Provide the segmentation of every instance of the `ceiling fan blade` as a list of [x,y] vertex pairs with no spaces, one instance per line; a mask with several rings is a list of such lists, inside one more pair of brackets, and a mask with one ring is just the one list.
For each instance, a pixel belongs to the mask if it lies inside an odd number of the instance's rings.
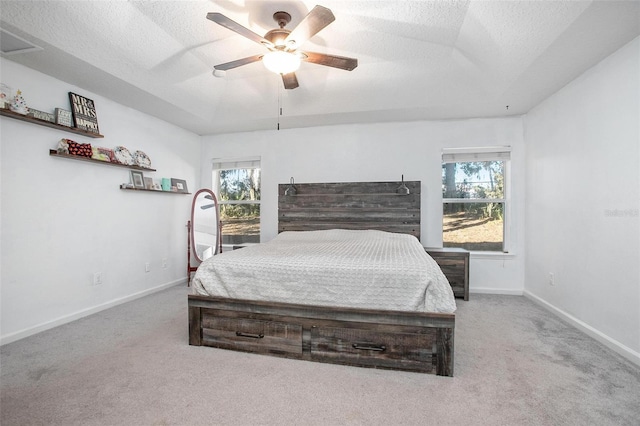
[[294,89],[298,87],[299,87],[298,81],[296,76],[294,72],[286,74],[281,74],[282,76],[283,81],[285,89]]
[[232,20],[224,15],[217,13],[208,13],[206,17],[210,20],[245,37],[255,42],[263,45],[268,48],[274,48],[274,44],[267,40],[263,37]]
[[356,68],[358,64],[358,60],[355,58],[344,57],[340,56],[324,54],[320,53],[303,51],[301,57],[301,59],[304,61],[326,66],[337,68],[345,70],[350,71]]
[[214,69],[217,70],[224,71],[235,68],[255,62],[256,62],[262,59],[263,55],[255,55],[248,57],[244,58],[214,66]]
[[288,36],[285,41],[285,46],[290,50],[294,50],[335,20],[335,17],[331,11],[331,10],[322,6],[316,5],[303,19]]

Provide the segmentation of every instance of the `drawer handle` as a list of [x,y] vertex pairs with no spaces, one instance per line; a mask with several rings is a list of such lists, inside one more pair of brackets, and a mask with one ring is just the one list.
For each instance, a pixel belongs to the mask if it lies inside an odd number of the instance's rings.
[[251,338],[260,339],[264,337],[264,334],[260,333],[261,334],[245,333],[238,331],[236,331],[236,336],[242,337],[246,337]]
[[351,346],[355,349],[362,350],[379,351],[381,352],[386,350],[386,346],[384,345],[363,345],[356,343],[355,343]]

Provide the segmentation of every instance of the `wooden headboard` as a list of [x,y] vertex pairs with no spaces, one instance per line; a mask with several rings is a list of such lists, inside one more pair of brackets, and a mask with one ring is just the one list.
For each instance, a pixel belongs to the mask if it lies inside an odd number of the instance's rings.
[[284,195],[290,184],[278,184],[278,215],[279,219],[278,232],[289,231],[302,231],[336,229],[371,229],[415,235],[420,240],[420,213],[421,181],[404,181],[410,192],[407,196],[396,193],[402,182],[360,182],[338,183],[294,183],[296,195]]

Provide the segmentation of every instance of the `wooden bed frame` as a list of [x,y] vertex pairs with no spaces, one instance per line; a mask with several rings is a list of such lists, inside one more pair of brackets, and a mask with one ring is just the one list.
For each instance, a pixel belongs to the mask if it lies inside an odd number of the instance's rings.
[[[314,361],[378,368],[413,371],[453,377],[455,314],[427,313],[328,307],[190,295],[188,299],[189,313],[189,345],[200,345]],[[409,195],[401,195],[395,192],[402,182],[363,182],[347,183],[295,184],[296,195],[284,195],[290,184],[279,184],[279,232],[292,230],[351,229],[374,229],[420,236],[420,181],[403,182],[409,189]]]

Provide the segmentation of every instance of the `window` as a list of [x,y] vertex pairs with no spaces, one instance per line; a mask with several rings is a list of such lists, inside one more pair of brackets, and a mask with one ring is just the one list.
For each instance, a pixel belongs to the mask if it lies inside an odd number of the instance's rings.
[[220,217],[222,224],[221,236],[223,245],[235,245],[249,243],[258,243],[260,239],[260,200],[261,174],[259,157],[249,159],[217,159],[213,161],[213,191],[217,194],[220,208]]
[[508,252],[505,235],[508,210],[506,193],[510,154],[510,147],[495,147],[493,148],[458,149],[448,149],[443,152],[442,177],[443,219],[443,246],[463,248],[472,251]]

